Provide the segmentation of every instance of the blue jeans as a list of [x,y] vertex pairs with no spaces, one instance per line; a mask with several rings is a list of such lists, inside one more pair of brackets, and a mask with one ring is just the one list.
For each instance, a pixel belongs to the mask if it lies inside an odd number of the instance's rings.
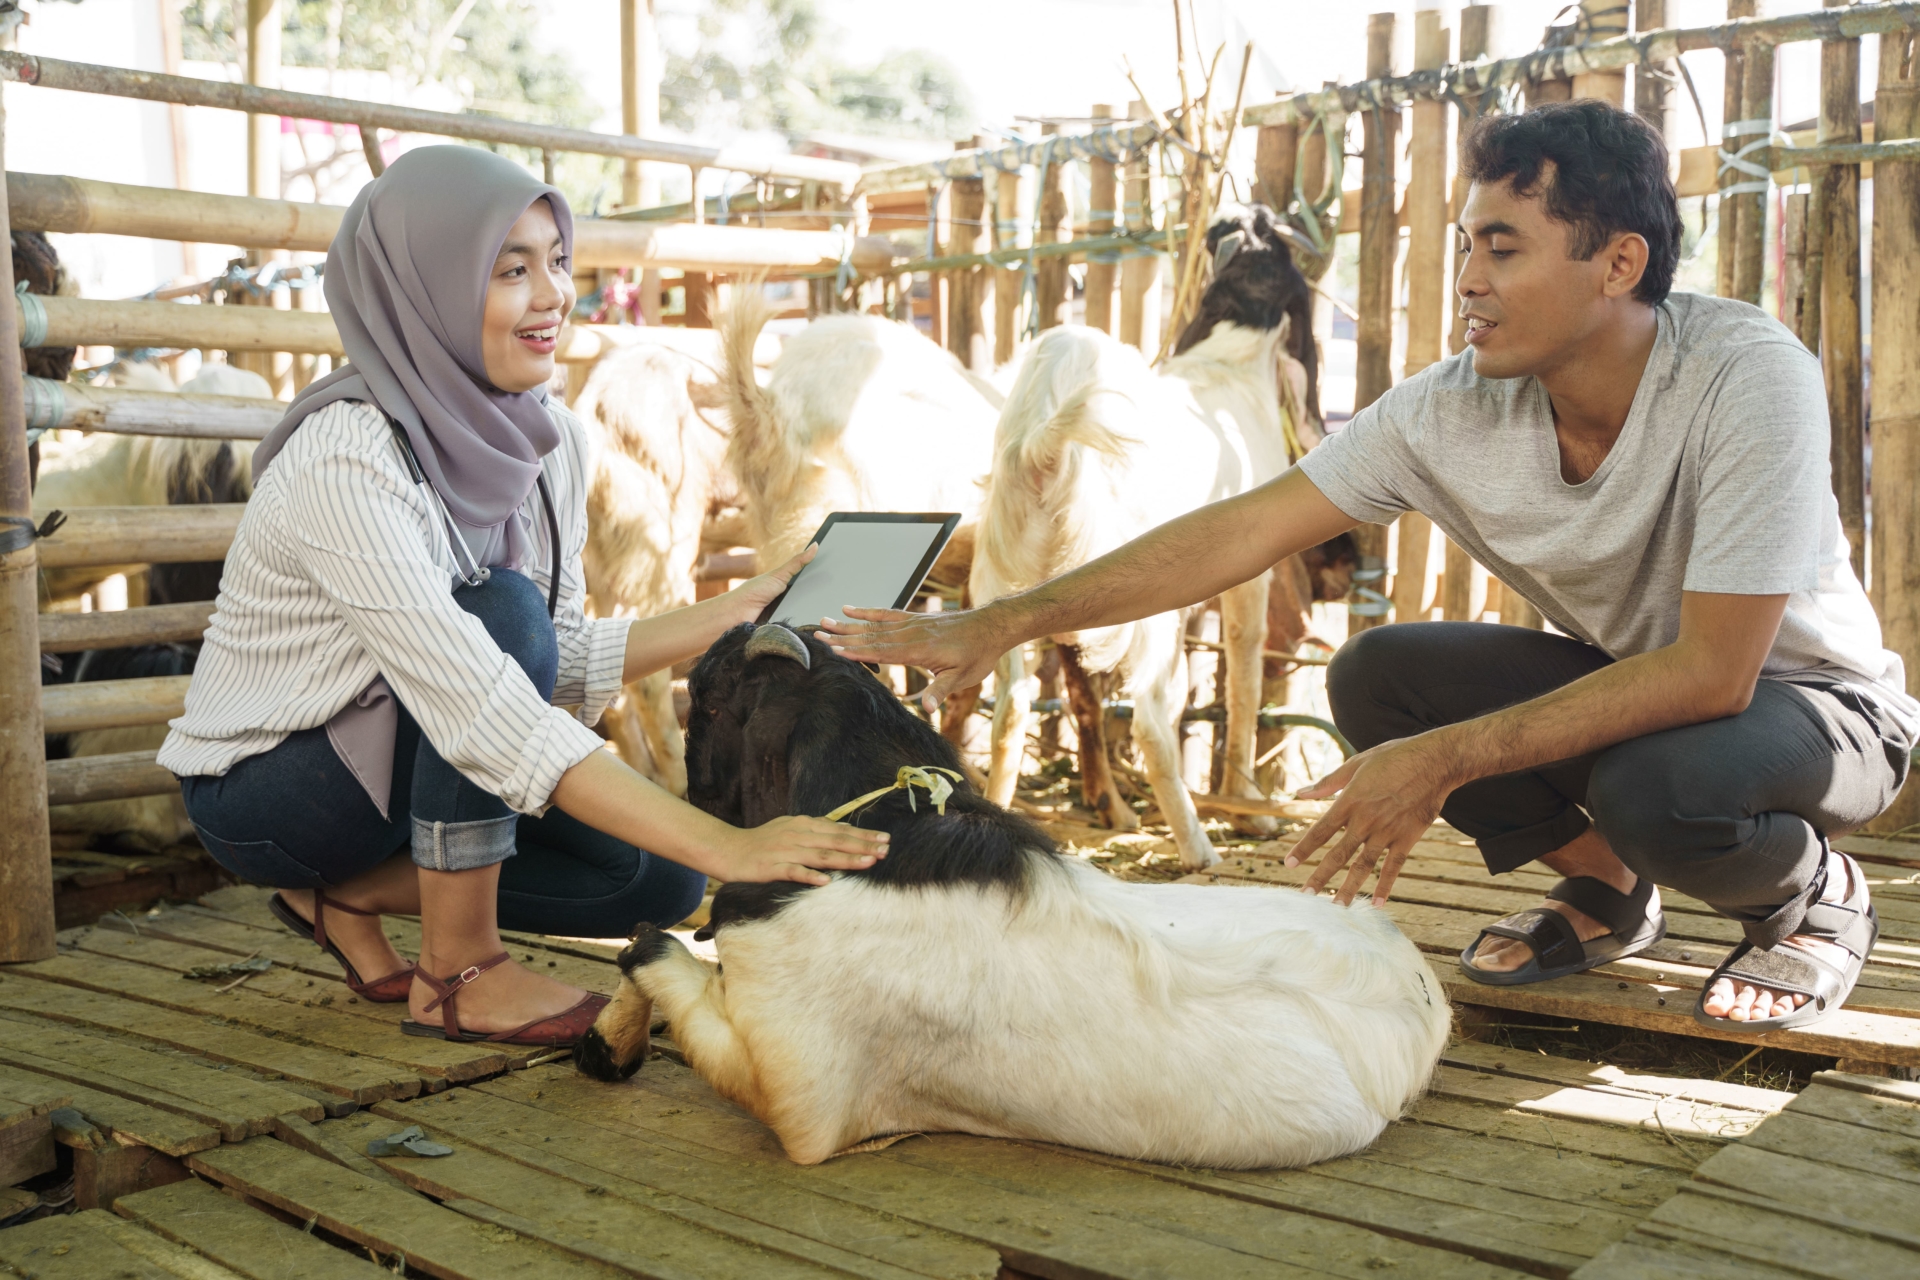
[[[272,750],[239,761],[226,775],[182,777],[182,797],[200,838],[217,862],[244,880],[285,889],[336,886],[371,870],[427,832],[447,846],[471,851],[498,845],[497,855],[461,860],[464,867],[502,861],[498,910],[501,927],[531,932],[594,937],[622,937],[643,921],[667,927],[693,913],[705,889],[704,875],[595,830],[553,807],[541,818],[515,814],[502,800],[472,783],[440,757],[402,706],[396,740],[388,817],[383,817],[356,777],[340,759],[322,726],[292,733]],[[543,695],[550,698],[557,674],[557,645],[541,594],[530,579],[496,567],[487,582],[455,590],[455,602],[481,620],[496,643],[519,663]],[[415,861],[431,868],[436,862],[415,847]]]

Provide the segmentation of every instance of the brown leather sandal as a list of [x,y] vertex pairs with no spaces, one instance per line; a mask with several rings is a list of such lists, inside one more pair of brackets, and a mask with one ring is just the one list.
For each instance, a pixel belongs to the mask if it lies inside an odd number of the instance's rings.
[[400,1028],[408,1035],[460,1041],[571,1048],[590,1029],[601,1010],[610,1002],[609,997],[591,994],[561,1013],[529,1022],[511,1030],[490,1034],[461,1030],[455,1007],[459,991],[489,970],[511,959],[505,950],[486,961],[473,965],[443,981],[416,967],[413,975],[435,992],[435,998],[425,1006],[423,1013],[443,1008],[443,1025],[438,1027],[403,1018]]
[[410,964],[400,970],[372,982],[362,982],[356,969],[339,949],[328,940],[324,912],[329,908],[355,916],[376,916],[380,914],[351,907],[327,897],[323,891],[315,889],[314,918],[311,924],[301,918],[278,892],[271,896],[268,905],[273,914],[292,931],[309,939],[335,958],[345,971],[345,984],[360,998],[377,1003],[398,1003],[408,999],[414,967]]

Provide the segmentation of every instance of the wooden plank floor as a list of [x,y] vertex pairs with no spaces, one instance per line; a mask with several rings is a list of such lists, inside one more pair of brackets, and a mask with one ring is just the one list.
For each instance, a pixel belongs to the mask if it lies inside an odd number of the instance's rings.
[[[1436,825],[1415,849],[1399,875],[1385,910],[1429,956],[1453,1001],[1682,1035],[1727,1039],[1831,1057],[1852,1069],[1920,1068],[1920,844],[1854,836],[1835,843],[1861,861],[1881,920],[1881,938],[1846,1008],[1812,1028],[1757,1037],[1732,1028],[1718,1033],[1694,1023],[1691,1009],[1704,979],[1741,937],[1738,926],[1693,898],[1662,891],[1669,936],[1642,955],[1568,978],[1511,988],[1476,985],[1461,974],[1455,959],[1487,922],[1537,903],[1558,877],[1537,866],[1491,878],[1472,843],[1452,829]],[[1294,841],[1290,836],[1233,856],[1183,882],[1283,886],[1304,884],[1311,867],[1287,868],[1282,861]]]
[[[1863,1265],[1901,1244],[1894,1208],[1913,1191],[1911,1103],[1888,1121],[1877,1096],[1827,1085],[1806,1095],[1660,1076],[1463,1041],[1449,1049],[1431,1092],[1364,1154],[1298,1171],[1188,1170],[959,1135],[917,1137],[810,1169],[791,1165],[764,1127],[715,1096],[666,1049],[623,1086],[601,1085],[538,1053],[403,1037],[397,1008],[352,1000],[332,961],[270,920],[262,890],[227,888],[187,905],[64,932],[56,959],[0,970],[0,1094],[18,1111],[63,1104],[81,1118],[57,1133],[100,1207],[0,1230],[0,1270],[43,1277],[373,1277],[397,1266],[435,1277],[978,1277],[1475,1277],[1663,1274],[1647,1258],[1704,1251],[1724,1271],[1750,1256],[1692,1227],[1729,1195],[1759,1213],[1798,1165],[1752,1170],[1736,1161],[1827,1161],[1825,1146],[1850,1154],[1831,1197],[1800,1200],[1819,1228],[1868,1239],[1880,1253],[1849,1254]],[[603,991],[613,983],[609,947],[515,936],[515,955]],[[414,1123],[456,1151],[445,1159],[368,1158],[365,1144]],[[189,980],[189,970],[257,955],[276,963],[244,979]],[[1250,883],[1273,871],[1255,857],[1227,868]],[[110,1156],[143,1156],[139,1180],[118,1175]],[[409,921],[388,922],[403,949],[418,936]]]

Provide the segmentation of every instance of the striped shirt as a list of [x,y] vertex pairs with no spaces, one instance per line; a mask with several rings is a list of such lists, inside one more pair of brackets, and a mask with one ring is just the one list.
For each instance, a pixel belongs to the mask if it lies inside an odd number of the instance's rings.
[[[621,688],[629,618],[586,619],[581,559],[586,537],[587,438],[577,417],[553,400],[549,409],[562,431],[562,443],[543,460],[565,551],[555,624],[560,668],[552,705],[450,593],[460,580],[449,531],[427,486],[414,483],[384,415],[369,405],[342,400],[307,417],[256,485],[228,558],[183,715],[173,721],[157,761],[177,775],[223,775],[238,761],[271,749],[292,732],[323,725],[382,676],[438,753],[468,779],[521,813],[541,814],[560,775],[604,744],[590,728]],[[553,556],[537,489],[524,508],[535,539],[526,572],[546,595]]]

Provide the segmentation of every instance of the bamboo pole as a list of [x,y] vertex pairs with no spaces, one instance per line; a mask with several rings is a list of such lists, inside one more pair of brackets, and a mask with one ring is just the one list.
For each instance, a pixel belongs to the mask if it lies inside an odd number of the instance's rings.
[[[1463,62],[1476,60],[1492,52],[1498,37],[1498,7],[1491,5],[1468,5],[1461,10],[1458,55]],[[1475,93],[1460,99],[1460,117],[1456,131],[1456,151],[1463,154],[1470,131],[1469,120],[1479,116],[1483,94]],[[1454,355],[1465,349],[1465,322],[1450,292],[1449,304],[1452,315],[1448,351]],[[1460,166],[1456,162],[1456,175],[1453,183],[1450,215],[1453,222],[1457,223],[1464,208],[1470,185],[1458,174]],[[1458,276],[1457,265],[1449,274],[1450,281]]]
[[[952,191],[950,185],[929,186],[927,194],[930,239],[937,252],[945,253],[952,244]],[[928,272],[927,277],[929,305],[929,338],[943,348],[947,346],[948,298],[952,285],[951,272]],[[903,277],[904,287],[911,289],[911,277]]]
[[[1120,341],[1141,350],[1150,360],[1157,354],[1161,340],[1161,254],[1136,249],[1127,252],[1121,263]],[[1152,152],[1142,148],[1125,166],[1123,214],[1127,230],[1142,235],[1153,228],[1154,212],[1161,195]],[[1146,101],[1134,100],[1129,107],[1130,119],[1149,120],[1152,113]]]
[[[139,563],[182,563],[224,560],[235,535],[246,504],[235,503],[166,507],[93,507],[69,511],[67,522],[51,536],[38,541],[39,564],[46,569]],[[36,520],[47,513],[35,512]]]
[[[120,347],[189,347],[235,351],[294,351],[341,356],[345,355],[331,317],[324,313],[281,312],[270,308],[183,305],[169,302],[105,301],[49,296],[38,300],[47,317],[44,346],[109,345]],[[19,323],[20,310],[18,301],[11,311]]]
[[[1018,265],[997,269],[995,273],[995,327],[994,360],[996,367],[1012,360],[1016,346],[1024,333],[1026,325],[1023,271]],[[1031,233],[1024,212],[1030,205],[1030,185],[1024,169],[1001,172],[995,185],[995,247],[1002,250],[1027,247]]]
[[[1449,237],[1447,105],[1439,101],[1420,101],[1412,107],[1409,179],[1405,202],[1409,232],[1405,266],[1407,298],[1405,376],[1410,377],[1440,359],[1446,294],[1446,244]],[[1417,621],[1426,618],[1428,573],[1433,527],[1429,518],[1415,511],[1400,516],[1392,596],[1395,621]],[[1414,70],[1436,69],[1447,63],[1451,33],[1442,26],[1438,10],[1420,10],[1414,14]]]
[[[1748,179],[1747,183],[1758,188],[1733,197],[1739,208],[1733,296],[1754,305],[1760,305],[1764,276],[1766,229],[1770,178]],[[1775,83],[1775,52],[1772,44],[1756,43],[1747,50],[1743,58],[1742,120],[1744,131],[1739,139],[1730,140],[1735,147],[1756,139],[1765,140],[1772,132]]]
[[[1810,197],[1805,193],[1791,193],[1784,198],[1781,232],[1781,269],[1777,284],[1780,320],[1798,337],[1803,335],[1807,326],[1806,313],[1819,305],[1817,295],[1810,298],[1807,292],[1807,214]],[[1812,349],[1817,351],[1817,340]]]
[[[1109,334],[1115,331],[1114,297],[1118,252],[1110,250],[1088,255],[1085,279],[1085,324]],[[1110,160],[1097,156],[1089,161],[1089,204],[1086,234],[1090,239],[1112,234],[1116,224],[1118,190],[1115,164]],[[1112,119],[1113,107],[1108,104],[1094,104],[1091,115],[1097,127]]]
[[[246,0],[245,78],[248,85],[270,90],[278,89],[280,81],[282,18],[279,0]],[[248,194],[257,198],[276,199],[280,197],[280,115],[255,112],[247,116]]]
[[31,377],[25,380],[29,427],[191,438],[258,440],[285,414],[286,405],[276,400],[246,397],[172,393],[97,386],[78,382],[57,382]]
[[[1582,43],[1592,43],[1624,36],[1628,30],[1628,0],[1578,0],[1584,27]],[[1571,96],[1575,99],[1597,99],[1618,107],[1624,107],[1626,74],[1624,67],[1579,72],[1572,77]]]
[[[46,767],[39,695],[40,670],[37,641],[39,545],[21,525],[30,515],[31,497],[18,312],[0,306],[0,963],[42,960],[55,954]],[[13,293],[12,258],[0,254],[0,293]],[[0,242],[11,242],[7,207],[0,199]],[[4,154],[5,104],[0,99],[0,155]]]
[[[653,0],[621,0],[622,130],[629,136],[653,136],[659,131],[660,54],[654,22]],[[659,177],[654,167],[636,157],[623,161],[622,205],[647,207],[659,204]],[[661,284],[658,266],[641,266],[639,282],[642,318],[648,325],[659,325]]]
[[[1823,166],[1814,177],[1820,189],[1820,220],[1811,230],[1820,235],[1819,290],[1811,305],[1820,314],[1814,349],[1821,353],[1829,412],[1832,481],[1856,576],[1866,580],[1865,457],[1861,312],[1860,173],[1858,165]],[[1821,50],[1821,101],[1817,139],[1820,143],[1853,144],[1861,142],[1859,95],[1859,40],[1824,41]],[[1916,305],[1909,295],[1907,309]]]
[[45,801],[53,805],[64,805],[174,793],[178,787],[178,778],[155,762],[156,751],[137,751],[50,761],[46,773]]
[[[1399,240],[1396,215],[1394,170],[1398,111],[1374,110],[1363,114],[1362,205],[1360,233],[1355,414],[1369,406],[1390,388],[1394,304],[1397,292],[1394,279]],[[1371,80],[1390,76],[1396,15],[1381,12],[1368,17],[1367,74]],[[1387,527],[1362,523],[1354,530],[1363,572],[1385,568]],[[1350,615],[1349,630],[1365,629],[1388,621],[1384,616],[1356,613]]]
[[[1920,472],[1920,307],[1920,162],[1882,163],[1875,165],[1871,251],[1873,384],[1872,403],[1872,489],[1873,495],[1871,596],[1881,621],[1883,642],[1905,662],[1910,693],[1920,678],[1920,498],[1913,480]],[[1912,138],[1920,131],[1920,51],[1914,33],[1882,34],[1874,111],[1876,138]],[[1920,822],[1920,788],[1909,784],[1891,809],[1871,825],[1878,830],[1899,830]]]
[[[1064,243],[1072,239],[1065,185],[1068,164],[1061,162],[1044,165],[1040,171],[1040,199],[1039,222],[1032,232],[1035,245]],[[1035,273],[1035,300],[1038,328],[1044,330],[1070,322],[1070,293],[1066,258],[1051,257],[1037,262]],[[1058,125],[1043,123],[1043,136],[1058,136]]]
[[162,724],[182,714],[190,676],[177,676],[95,681],[82,684],[51,685],[40,691],[45,732],[51,734]]
[[[1671,73],[1672,62],[1664,60],[1657,62],[1645,62],[1636,67],[1634,75],[1634,112],[1645,120],[1664,138],[1666,134],[1667,106],[1670,84],[1665,76]],[[1667,0],[1634,0],[1633,26],[1642,31],[1658,30],[1666,26]]]
[[[1717,185],[1722,190],[1718,203],[1716,293],[1723,297],[1736,297],[1736,263],[1738,256],[1739,225],[1746,207],[1738,197],[1724,194],[1725,190],[1748,180],[1748,175],[1724,166],[1719,172]],[[1732,126],[1742,119],[1745,55],[1743,44],[1730,44],[1724,49],[1723,130],[1722,150],[1733,152],[1750,139],[1725,134],[1725,127]],[[1727,0],[1728,19],[1752,18],[1756,12],[1757,0]]]
[[93,649],[197,640],[202,636],[215,606],[211,600],[148,606],[93,613],[41,613],[38,618],[38,648],[43,653],[69,653]]
[[[976,373],[987,374],[992,372],[994,282],[992,274],[983,266],[968,266],[954,271],[949,296],[948,348],[961,362]],[[952,182],[952,240],[948,248],[953,255],[976,256],[988,249],[990,234],[986,184],[981,178],[959,178]]]

